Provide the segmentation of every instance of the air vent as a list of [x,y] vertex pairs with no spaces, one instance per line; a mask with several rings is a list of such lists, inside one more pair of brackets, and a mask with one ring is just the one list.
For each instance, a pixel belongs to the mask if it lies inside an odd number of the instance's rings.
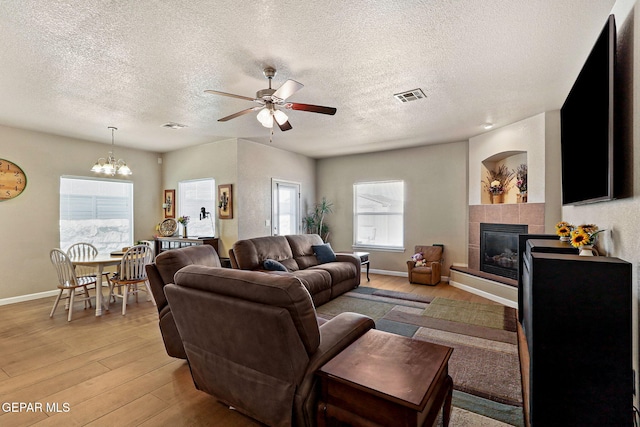
[[163,125],[161,126],[163,127],[173,129],[180,129],[185,128],[188,126],[172,122],[170,122]]
[[422,90],[420,88],[408,91],[402,93],[394,94],[394,97],[401,102],[404,103],[421,99],[426,98],[426,97]]

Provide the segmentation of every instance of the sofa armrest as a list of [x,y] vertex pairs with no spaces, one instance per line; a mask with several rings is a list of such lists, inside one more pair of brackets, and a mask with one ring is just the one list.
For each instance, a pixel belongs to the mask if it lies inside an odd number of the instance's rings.
[[336,261],[339,262],[349,262],[355,265],[357,270],[357,274],[359,277],[361,270],[361,262],[359,257],[353,254],[349,253],[336,253]]
[[302,413],[295,414],[297,425],[314,425],[316,418],[316,408],[320,390],[318,386],[318,382],[315,374],[317,370],[347,347],[370,329],[375,328],[375,323],[370,317],[355,313],[346,312],[338,315],[320,326],[321,340],[320,345],[317,350],[311,357],[305,375],[296,392],[296,400],[301,399],[301,405],[294,405],[302,408]]

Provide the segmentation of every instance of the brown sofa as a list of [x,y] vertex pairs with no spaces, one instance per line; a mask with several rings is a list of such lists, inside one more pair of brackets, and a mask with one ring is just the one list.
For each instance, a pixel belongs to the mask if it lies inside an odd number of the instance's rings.
[[239,411],[269,426],[314,426],[320,388],[314,372],[375,325],[372,319],[356,313],[343,313],[319,326],[309,293],[299,278],[291,274],[270,274],[263,272],[189,265],[175,274],[175,284],[166,285],[165,292],[186,352],[193,379],[197,388],[210,394]]
[[168,355],[178,358],[187,359],[181,338],[176,327],[170,307],[165,296],[164,288],[166,284],[173,283],[175,273],[183,267],[194,264],[215,267],[221,267],[218,255],[212,245],[199,245],[166,251],[159,254],[152,263],[145,266],[150,285],[159,314],[159,326],[166,350]]
[[359,286],[361,268],[360,259],[353,254],[337,253],[335,262],[320,263],[314,252],[313,246],[320,245],[324,243],[318,234],[302,234],[298,235],[260,237],[237,241],[228,252],[233,269],[265,271],[264,261],[268,259],[277,261],[288,269],[288,273],[274,272],[276,274],[289,274],[299,278],[311,295],[315,306],[319,306],[348,291]]

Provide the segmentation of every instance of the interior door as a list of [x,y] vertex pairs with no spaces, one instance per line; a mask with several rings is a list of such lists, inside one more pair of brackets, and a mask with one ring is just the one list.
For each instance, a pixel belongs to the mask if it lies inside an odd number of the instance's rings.
[[300,184],[298,183],[279,180],[272,180],[272,202],[273,206],[272,221],[272,235],[286,235],[299,234],[301,221],[300,214]]

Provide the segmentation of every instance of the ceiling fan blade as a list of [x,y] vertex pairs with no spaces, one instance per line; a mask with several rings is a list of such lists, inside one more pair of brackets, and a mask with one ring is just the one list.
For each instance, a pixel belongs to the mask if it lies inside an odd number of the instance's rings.
[[295,103],[288,103],[285,107],[295,110],[299,110],[317,113],[332,115],[336,113],[337,109],[332,107],[319,106],[315,105]]
[[296,81],[289,79],[278,89],[274,92],[272,96],[280,99],[285,100],[299,90],[304,87],[304,85]]
[[240,95],[232,94],[227,93],[213,90],[205,90],[204,92],[211,94],[224,96],[231,97],[244,100],[255,101],[255,98],[248,97]]
[[260,109],[265,107],[260,106],[256,106],[256,107],[249,108],[238,112],[228,116],[227,116],[217,120],[220,122],[224,122],[235,118],[252,112]]
[[275,119],[274,122],[278,125],[281,131],[287,131],[292,129],[292,128],[291,124],[287,121],[282,124],[278,123]]

